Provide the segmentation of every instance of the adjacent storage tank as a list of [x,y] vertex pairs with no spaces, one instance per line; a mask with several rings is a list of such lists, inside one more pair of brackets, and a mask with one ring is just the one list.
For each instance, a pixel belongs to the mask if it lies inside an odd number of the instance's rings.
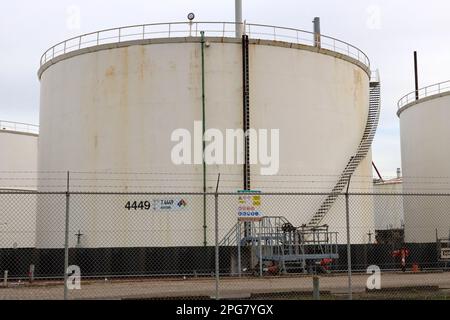
[[374,184],[374,191],[377,195],[374,196],[375,220],[375,224],[376,230],[383,230],[402,229],[404,226],[404,217],[402,180],[400,176],[399,178],[381,182],[381,181]]
[[[322,37],[322,46],[315,45],[313,35],[304,31],[267,26],[246,24],[246,31],[249,36],[248,57],[243,56],[243,41],[234,37],[234,24],[191,24],[167,24],[140,26],[90,34],[58,44],[44,55],[39,73],[41,89],[39,172],[72,171],[72,190],[91,191],[203,192],[203,167],[199,165],[175,165],[170,157],[175,143],[171,141],[171,134],[180,127],[194,133],[194,122],[205,120],[206,129],[240,129],[244,128],[243,105],[243,71],[244,59],[248,59],[249,115],[250,127],[256,129],[280,129],[280,166],[277,176],[262,176],[259,165],[251,166],[251,189],[266,192],[331,192],[351,158],[357,151],[366,129],[368,116],[370,71],[367,57],[357,48],[333,38]],[[79,195],[77,209],[71,210],[71,233],[82,232],[85,247],[180,246],[200,246],[205,244],[204,230],[206,226],[206,243],[213,243],[213,201],[208,199],[205,226],[202,197],[109,197],[107,202],[99,196]],[[298,226],[309,223],[324,197],[304,198],[295,203],[262,201],[266,215],[282,215]],[[234,192],[243,189],[244,174],[243,165],[208,165],[206,190],[210,192],[215,189],[217,174],[223,175],[220,191]],[[60,210],[49,210],[48,202],[39,203],[38,247],[49,248],[62,245],[62,232],[57,236],[48,230],[48,225],[63,226],[64,220]],[[352,209],[353,243],[365,243],[367,231],[374,230],[372,201],[358,201]],[[124,206],[130,200],[153,201],[164,200],[188,202],[187,206],[173,212],[131,213]],[[225,197],[221,202],[220,232],[223,237],[236,222],[238,202]],[[366,179],[356,179],[350,190],[372,191],[371,152],[359,165],[355,174]],[[339,200],[324,219],[332,231],[339,231],[343,243],[345,237],[343,199]],[[48,182],[39,191],[62,191]],[[206,38],[202,40],[199,30],[221,30],[206,32]],[[75,245],[76,237],[71,235],[71,245]]]
[[424,88],[419,90],[419,100],[415,101],[415,92],[410,93],[399,101],[399,108],[398,115],[400,119],[402,160],[404,177],[403,182],[403,189],[405,193],[424,194],[419,196],[404,196],[405,222],[405,234],[407,242],[435,242],[437,237],[448,237],[450,230],[450,201],[449,197],[432,196],[426,195],[432,193],[436,194],[449,192],[448,184],[450,175],[450,164],[448,160],[450,155],[449,141],[450,137],[450,127],[447,122],[450,117],[450,81]]
[[20,194],[21,192],[36,191],[37,187],[37,156],[38,134],[38,127],[33,125],[4,121],[0,121],[0,148],[1,152],[0,161],[0,203],[3,203],[0,207],[0,248],[32,248],[35,244],[36,218],[36,195],[30,194]]

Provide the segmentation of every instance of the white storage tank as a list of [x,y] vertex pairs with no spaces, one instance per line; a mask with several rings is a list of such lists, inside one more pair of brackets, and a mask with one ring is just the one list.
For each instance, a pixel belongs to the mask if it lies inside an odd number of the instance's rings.
[[[103,192],[203,192],[203,165],[174,165],[170,155],[175,144],[170,139],[175,129],[183,128],[193,132],[194,122],[203,120],[203,91],[205,98],[205,125],[207,129],[242,129],[244,125],[243,108],[243,40],[234,37],[234,24],[160,24],[117,29],[90,34],[64,42],[49,50],[43,57],[39,73],[41,89],[39,172],[71,171],[71,190]],[[250,127],[256,129],[280,129],[280,145],[279,172],[274,176],[262,176],[259,165],[252,166],[249,178],[252,189],[267,192],[331,192],[341,176],[349,161],[356,153],[367,128],[369,109],[369,92],[370,70],[368,58],[359,49],[338,40],[324,37],[320,47],[314,43],[312,34],[293,29],[247,24],[248,44],[249,115]],[[130,200],[162,200],[155,197],[109,197],[77,195],[71,201],[79,203],[71,214],[78,217],[71,220],[71,245],[77,245],[74,234],[80,230],[83,235],[83,247],[200,246],[213,243],[213,199],[208,200],[205,226],[202,197],[159,197],[170,200],[187,200],[188,205],[174,213],[160,212],[129,212],[124,205]],[[273,199],[262,203],[266,215],[283,215],[296,226],[309,223],[325,197],[306,197],[290,201]],[[49,210],[48,201],[39,204],[38,233],[38,247],[49,248],[61,245],[63,233],[55,238],[55,233],[48,232],[48,225],[64,227],[63,214],[57,210]],[[243,165],[208,165],[207,191],[214,191],[218,172],[223,176],[220,191],[235,192],[243,189]],[[367,232],[374,229],[372,199],[352,203],[353,243],[367,243]],[[357,166],[355,175],[359,177],[352,185],[351,191],[372,191],[371,151]],[[221,199],[220,233],[223,237],[236,222],[238,201],[231,197]],[[340,233],[341,242],[345,242],[345,209],[341,198],[321,222]],[[58,180],[52,188],[48,181],[39,191],[63,191]],[[203,45],[199,30],[208,30]]]
[[374,198],[375,218],[375,226],[376,230],[387,230],[400,229],[404,227],[404,219],[402,179],[399,177],[397,178],[384,181],[380,181],[374,184],[374,193],[376,193]]
[[[415,100],[416,92],[412,92],[400,100],[398,115],[400,119],[402,162],[404,176],[403,181],[403,189],[405,193],[413,193],[422,195],[404,197],[405,225],[405,236],[407,242],[420,243],[430,243],[436,241],[436,235],[440,238],[448,237],[450,230],[450,197],[435,195],[441,193],[449,193],[450,165],[449,161],[450,151],[449,145],[450,135],[450,127],[447,122],[450,117],[450,82],[443,82],[419,90],[418,95],[419,100]],[[436,194],[431,196],[427,194]]]
[[0,148],[1,152],[0,163],[0,203],[3,203],[0,207],[0,248],[31,248],[35,246],[36,217],[36,195],[30,194],[21,194],[21,192],[36,191],[37,187],[37,161],[38,127],[34,125],[0,120]]

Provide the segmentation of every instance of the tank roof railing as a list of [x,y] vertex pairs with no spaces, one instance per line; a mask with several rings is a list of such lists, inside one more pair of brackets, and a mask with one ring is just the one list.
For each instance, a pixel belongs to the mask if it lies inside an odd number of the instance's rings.
[[[136,40],[144,40],[160,38],[193,37],[199,37],[201,30],[205,32],[206,36],[210,37],[235,38],[236,25],[242,25],[241,23],[227,22],[173,22],[171,23],[159,23],[129,26],[98,31],[78,36],[59,43],[47,50],[41,57],[40,65],[42,66],[57,57],[71,52],[100,45],[118,43]],[[313,32],[290,28],[259,24],[244,23],[243,28],[250,39],[255,39],[281,41],[312,46],[317,46],[317,39]],[[370,69],[370,62],[368,56],[362,51],[356,47],[346,42],[325,35],[321,35],[320,40],[320,47],[332,51],[348,56],[360,62]]]
[[31,124],[1,120],[0,121],[0,132],[3,131],[9,131],[21,133],[35,134],[38,135],[39,133],[39,126]]
[[[425,87],[419,89],[418,92],[418,96],[419,100],[430,96],[436,95],[447,92],[450,92],[450,80],[446,81],[435,84]],[[401,98],[398,103],[398,108],[400,109],[411,103],[417,101],[416,96],[416,91],[412,91],[406,95]]]

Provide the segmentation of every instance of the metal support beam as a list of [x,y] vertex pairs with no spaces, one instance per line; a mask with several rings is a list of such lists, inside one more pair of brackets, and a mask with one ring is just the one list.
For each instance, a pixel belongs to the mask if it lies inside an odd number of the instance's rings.
[[372,165],[376,172],[378,176],[382,183],[383,182],[384,184],[384,179],[383,179],[381,174],[374,162],[372,160]]

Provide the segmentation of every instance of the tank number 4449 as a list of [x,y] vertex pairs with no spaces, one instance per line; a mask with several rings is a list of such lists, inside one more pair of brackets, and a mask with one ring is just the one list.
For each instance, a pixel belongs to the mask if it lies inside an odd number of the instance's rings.
[[130,211],[133,210],[149,210],[153,207],[152,206],[151,202],[147,201],[133,201],[135,202],[130,201],[129,200],[125,206],[126,209]]
[[188,202],[184,199],[174,198],[176,199],[167,199],[147,201],[128,201],[124,207],[129,211],[147,211],[151,210],[161,212],[159,211],[165,212],[178,211],[185,210],[188,206]]

